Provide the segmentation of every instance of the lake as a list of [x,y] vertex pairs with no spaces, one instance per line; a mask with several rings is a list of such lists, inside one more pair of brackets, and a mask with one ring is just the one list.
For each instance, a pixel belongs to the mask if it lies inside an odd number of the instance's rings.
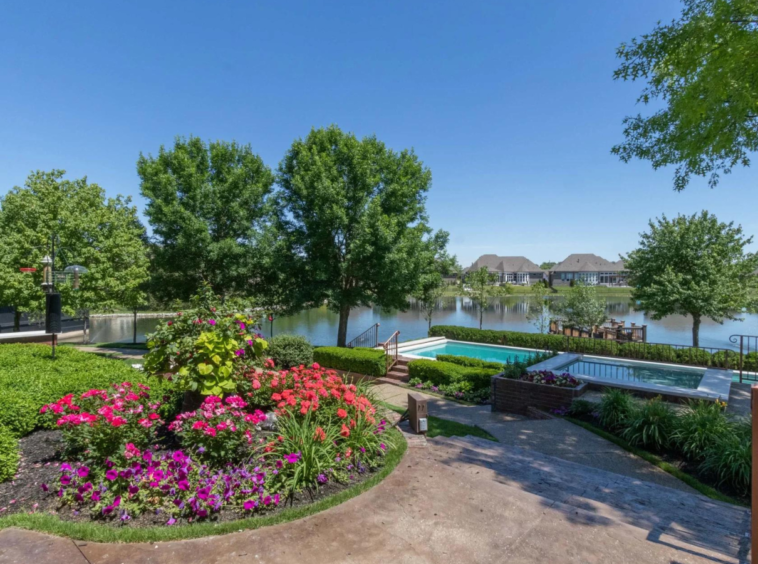
[[[427,324],[422,311],[411,301],[408,311],[387,310],[379,307],[357,308],[351,311],[347,339],[351,339],[375,323],[380,323],[380,339],[386,339],[396,330],[400,330],[400,339],[405,341],[427,336]],[[691,319],[683,316],[671,316],[659,321],[652,320],[642,312],[635,309],[629,298],[607,298],[607,316],[631,323],[648,324],[648,342],[691,345]],[[293,316],[274,319],[273,335],[287,333],[304,335],[315,345],[336,345],[338,315],[323,307],[303,311]],[[512,296],[503,298],[493,298],[484,313],[483,328],[533,332],[537,331],[526,318],[527,296]],[[731,334],[758,335],[758,314],[741,315],[742,321],[727,321],[722,325],[704,319],[701,326],[700,345],[706,347],[734,348],[727,340]],[[469,298],[461,297],[442,298],[432,324],[439,324],[478,327],[479,311]],[[91,325],[91,342],[132,342],[132,316],[105,318],[93,318]],[[140,318],[138,322],[138,341],[144,341],[144,335],[152,331],[158,320],[154,318]],[[271,333],[271,325],[265,320],[261,330],[267,338]]]

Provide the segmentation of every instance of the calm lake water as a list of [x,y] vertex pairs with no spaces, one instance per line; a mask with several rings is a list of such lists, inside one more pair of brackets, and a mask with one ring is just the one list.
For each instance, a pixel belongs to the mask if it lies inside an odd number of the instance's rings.
[[[395,330],[399,330],[401,341],[427,337],[427,324],[422,311],[412,302],[407,311],[387,310],[378,307],[353,309],[349,318],[348,339],[353,338],[376,322],[380,323],[380,339],[387,339]],[[652,320],[642,312],[636,310],[628,298],[607,298],[607,316],[631,323],[648,324],[648,342],[691,345],[691,319],[683,316],[671,316],[659,321]],[[273,335],[287,333],[304,335],[315,345],[336,345],[338,315],[322,307],[305,311],[293,316],[275,319],[273,326]],[[483,328],[537,332],[526,318],[526,296],[514,296],[505,298],[493,298],[484,313]],[[727,321],[722,325],[706,320],[702,321],[700,341],[703,347],[731,347],[727,339],[733,334],[758,335],[758,315],[741,315],[742,321]],[[469,298],[458,297],[442,298],[432,324],[440,324],[478,327],[479,311]],[[93,318],[91,325],[91,342],[131,342],[133,327],[132,316],[111,318]],[[158,319],[138,319],[138,341],[144,341],[144,335],[154,329]],[[261,330],[266,337],[271,334],[271,325],[266,320]]]

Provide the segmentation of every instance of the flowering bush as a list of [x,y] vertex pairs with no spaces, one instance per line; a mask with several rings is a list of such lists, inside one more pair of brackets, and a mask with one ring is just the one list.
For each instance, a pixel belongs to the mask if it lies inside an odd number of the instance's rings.
[[181,389],[206,395],[217,395],[236,392],[237,376],[242,371],[238,368],[262,362],[267,343],[256,330],[257,319],[241,312],[245,308],[233,300],[221,305],[209,289],[205,288],[200,296],[193,298],[194,309],[186,312],[179,312],[175,318],[160,325],[155,333],[147,336],[148,352],[145,356],[145,369],[151,374],[167,376],[175,382]]
[[472,391],[468,385],[461,386],[457,383],[436,385],[429,381],[424,382],[419,378],[412,378],[408,384],[414,388],[440,394],[444,396],[476,404],[488,404],[490,401],[490,396],[491,392],[489,388],[481,388]]
[[[276,468],[257,463],[237,466],[230,465],[214,472],[182,451],[165,452],[160,455],[149,450],[143,452],[133,447],[124,465],[117,465],[107,459],[105,475],[94,475],[89,466],[62,464],[57,494],[63,500],[79,508],[90,507],[95,515],[127,521],[134,515],[149,511],[165,514],[167,525],[173,525],[178,517],[205,518],[227,506],[248,513],[264,508],[277,506],[280,502],[280,494],[269,490],[269,480],[279,472]],[[47,491],[51,486],[43,483],[42,488]]]
[[568,373],[556,374],[550,371],[540,371],[536,372],[530,372],[520,377],[521,380],[527,381],[539,384],[568,388],[574,388],[579,386],[582,382],[572,376]]
[[196,454],[199,458],[207,460],[216,465],[239,460],[243,454],[243,447],[252,445],[257,425],[266,420],[266,415],[260,410],[250,413],[244,410],[249,406],[240,396],[230,396],[223,400],[217,396],[208,396],[198,410],[181,414],[169,425],[169,429],[177,434],[185,451]]
[[151,402],[149,392],[150,388],[142,384],[133,385],[129,382],[113,385],[111,391],[93,389],[80,394],[77,399],[74,394],[68,394],[56,402],[42,406],[40,412],[55,421],[56,426],[62,430],[68,455],[94,461],[102,461],[119,453],[128,442],[144,449],[153,440],[157,429],[163,422],[157,411],[161,402]]

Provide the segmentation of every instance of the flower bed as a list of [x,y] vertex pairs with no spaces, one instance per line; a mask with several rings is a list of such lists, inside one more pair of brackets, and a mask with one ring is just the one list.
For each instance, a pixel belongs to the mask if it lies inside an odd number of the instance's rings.
[[587,384],[579,381],[568,374],[556,374],[546,371],[529,373],[517,378],[511,378],[496,376],[492,379],[492,410],[524,414],[528,413],[529,407],[544,411],[553,411],[567,408],[573,400],[583,395],[587,389]]
[[65,395],[41,407],[40,416],[57,430],[36,432],[20,442],[22,453],[35,469],[24,467],[14,481],[0,484],[0,514],[52,511],[65,520],[92,521],[119,526],[161,524],[168,526],[209,520],[218,521],[266,515],[280,507],[308,503],[364,480],[380,468],[394,443],[365,386],[345,382],[335,371],[322,369],[318,364],[274,372],[263,354],[267,343],[251,329],[251,319],[217,305],[207,305],[166,323],[150,339],[153,344],[145,365],[152,366],[152,379],[161,386],[166,384],[202,401],[193,409],[166,408],[161,397],[152,397],[151,385],[127,382]]

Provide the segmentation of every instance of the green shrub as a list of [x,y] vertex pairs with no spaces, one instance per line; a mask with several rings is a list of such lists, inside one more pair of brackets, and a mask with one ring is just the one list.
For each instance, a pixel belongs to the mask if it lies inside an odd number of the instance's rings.
[[634,408],[634,404],[631,394],[622,390],[615,388],[611,388],[606,390],[602,397],[599,408],[599,421],[602,426],[611,431],[616,431],[622,428],[631,414]]
[[269,340],[269,347],[266,354],[272,359],[279,368],[286,369],[302,365],[309,366],[313,363],[313,347],[305,337],[297,335],[278,335]]
[[676,416],[674,412],[659,396],[648,401],[640,408],[634,409],[626,419],[626,428],[623,433],[623,438],[631,444],[658,451],[662,450],[670,444],[672,433],[674,429]]
[[385,351],[368,348],[319,347],[313,350],[313,360],[323,367],[346,371],[371,376],[384,376],[386,371]]
[[587,417],[592,415],[598,408],[596,403],[580,399],[576,399],[570,404],[568,412],[572,417]]
[[0,483],[12,479],[16,474],[20,457],[18,450],[17,438],[6,428],[0,425]]
[[751,484],[752,452],[751,430],[749,424],[740,423],[731,425],[728,431],[720,436],[706,452],[704,460],[700,467],[701,470],[716,477],[721,485],[725,484],[742,495],[747,495],[750,491]]
[[706,453],[730,428],[721,406],[717,403],[700,400],[690,402],[685,412],[677,417],[672,437],[680,452],[689,459],[698,460],[704,457]]
[[476,358],[466,356],[452,355],[437,355],[437,361],[449,362],[458,365],[467,367],[484,368],[502,370],[504,365],[503,363],[486,361]]
[[436,386],[446,386],[466,383],[470,384],[470,390],[462,389],[459,391],[468,391],[489,388],[492,376],[499,373],[500,369],[469,367],[437,360],[418,359],[411,361],[408,365],[410,379],[418,379],[424,382],[428,382]]
[[0,422],[0,424],[17,437],[22,437],[34,430],[37,425],[39,407],[27,394],[6,390],[0,391]]
[[[528,348],[542,350],[584,353],[635,359],[705,366],[723,366],[723,360],[704,349],[676,348],[670,346],[642,343],[620,343],[610,340],[570,338],[559,335],[528,333],[509,331],[483,330],[467,327],[441,326],[432,326],[428,336],[439,336],[455,340]],[[758,353],[746,363],[758,369]]]

